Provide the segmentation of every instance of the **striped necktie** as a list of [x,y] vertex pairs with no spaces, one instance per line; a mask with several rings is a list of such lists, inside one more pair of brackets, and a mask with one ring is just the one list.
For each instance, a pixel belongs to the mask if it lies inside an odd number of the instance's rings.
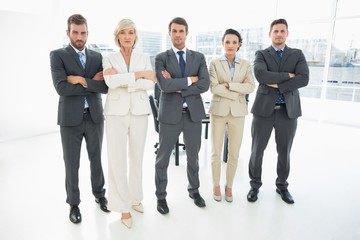
[[[85,69],[86,62],[86,58],[84,53],[83,52],[79,52],[77,53],[80,61],[84,69]],[[89,106],[87,100],[86,96],[85,98],[84,96],[84,108],[88,108]]]
[[83,52],[79,52],[77,53],[80,61],[83,67],[84,69],[85,67],[86,61],[85,54]]

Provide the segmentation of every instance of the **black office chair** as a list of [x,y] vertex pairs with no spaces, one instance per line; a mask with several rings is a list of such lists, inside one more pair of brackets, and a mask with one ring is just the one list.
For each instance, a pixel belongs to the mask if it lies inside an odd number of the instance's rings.
[[[158,102],[154,97],[153,95],[149,95],[149,99],[153,115],[154,125],[155,130],[158,134],[159,133],[159,129],[158,112]],[[178,139],[174,147],[175,149],[175,165],[178,166],[179,164],[179,147],[182,147],[184,151],[185,149],[185,144],[181,143],[179,143],[179,139]],[[158,151],[158,147],[159,143],[157,141],[154,146],[155,150],[155,153],[156,155]]]
[[[149,99],[152,111],[153,118],[154,124],[154,128],[157,133],[159,133],[159,129],[158,112],[158,107],[157,100],[151,95],[149,95]],[[157,141],[154,146],[155,150],[155,154],[157,154],[158,148],[159,143]]]

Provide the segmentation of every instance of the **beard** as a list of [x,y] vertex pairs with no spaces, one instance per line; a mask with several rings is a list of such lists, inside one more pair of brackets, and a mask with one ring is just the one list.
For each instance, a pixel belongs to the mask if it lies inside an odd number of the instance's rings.
[[79,40],[73,41],[75,40],[71,40],[71,42],[72,46],[81,51],[82,50],[84,49],[86,42],[86,41]]

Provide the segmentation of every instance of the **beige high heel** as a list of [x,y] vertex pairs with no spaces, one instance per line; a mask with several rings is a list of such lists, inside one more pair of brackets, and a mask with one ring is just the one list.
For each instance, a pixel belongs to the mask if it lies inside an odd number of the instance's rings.
[[132,205],[132,208],[136,211],[141,213],[145,212],[144,211],[142,203],[137,204],[139,205]]
[[[233,190],[225,185],[225,200],[228,202],[232,202],[233,200],[232,191],[231,190]],[[227,193],[228,192],[229,189],[231,192],[231,194],[229,197]]]
[[130,229],[132,226],[132,216],[129,214],[131,213],[127,213],[130,215],[130,217],[126,218],[123,218],[123,215],[125,214],[122,214],[121,222],[128,228]]
[[[218,186],[214,187],[213,192],[213,196],[214,200],[219,202],[220,201],[222,200],[221,191],[220,193],[220,188],[221,187]],[[218,191],[220,194],[221,195],[216,195],[215,193],[217,189]]]

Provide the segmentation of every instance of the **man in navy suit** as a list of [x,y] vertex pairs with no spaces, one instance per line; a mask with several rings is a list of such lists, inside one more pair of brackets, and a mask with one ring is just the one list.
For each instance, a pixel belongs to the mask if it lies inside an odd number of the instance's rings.
[[157,204],[157,210],[162,214],[167,214],[169,210],[166,200],[167,193],[166,190],[168,180],[167,175],[167,170],[171,153],[178,138],[181,132],[183,133],[184,141],[186,147],[188,188],[189,197],[193,199],[195,204],[199,207],[205,207],[206,205],[204,200],[199,193],[199,172],[198,155],[201,145],[202,120],[206,117],[205,111],[202,99],[200,94],[207,91],[210,83],[207,65],[203,54],[186,48],[185,43],[188,32],[188,25],[185,19],[177,17],[170,22],[168,27],[173,46],[168,50],[157,55],[155,59],[155,66],[156,74],[161,91],[159,105],[159,146],[156,158],[155,171],[155,177]]
[[272,42],[271,46],[263,50],[257,51],[254,63],[254,73],[259,84],[254,102],[252,108],[253,118],[251,130],[252,136],[252,141],[251,154],[249,162],[250,190],[247,196],[248,202],[255,202],[258,198],[258,193],[262,183],[261,179],[263,155],[273,129],[274,129],[277,152],[278,153],[277,166],[276,192],[280,194],[283,201],[289,204],[293,204],[294,200],[288,190],[288,179],[290,168],[290,153],[297,126],[297,118],[301,116],[301,108],[300,103],[299,88],[307,86],[309,81],[309,69],[304,55],[301,50],[288,47],[285,42],[288,36],[288,25],[285,19],[278,19],[271,22],[269,36]]
[[78,206],[80,203],[80,193],[78,185],[79,180],[78,173],[80,165],[80,157],[82,140],[85,138],[88,155],[90,162],[92,192],[95,197],[95,201],[100,204],[100,209],[107,213],[107,199],[105,198],[104,177],[101,160],[101,153],[103,136],[104,120],[101,93],[107,93],[108,88],[104,80],[102,72],[102,57],[100,53],[90,50],[85,47],[88,35],[87,22],[83,15],[75,14],[68,18],[68,23],[67,35],[71,43],[65,48],[51,51],[50,55],[51,71],[54,87],[59,95],[58,114],[58,125],[60,125],[60,129],[65,167],[65,184],[67,196],[66,201],[70,206],[70,211],[69,218],[71,222],[78,223],[82,221],[80,210]]

